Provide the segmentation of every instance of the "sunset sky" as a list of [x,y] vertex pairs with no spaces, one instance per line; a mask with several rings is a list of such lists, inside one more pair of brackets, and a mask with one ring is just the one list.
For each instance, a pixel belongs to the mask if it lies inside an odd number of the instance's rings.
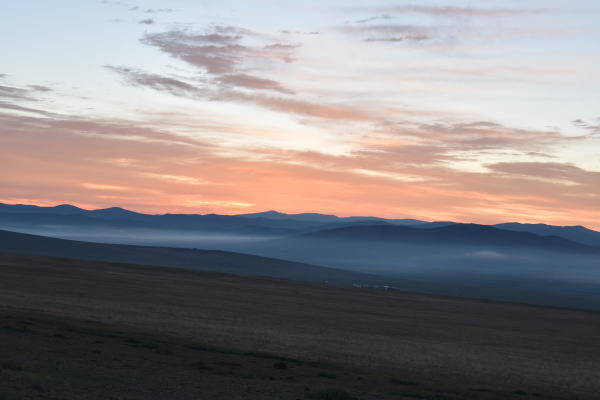
[[594,0],[362,1],[245,1],[171,0],[167,1],[59,0],[3,0],[0,5],[0,202],[51,205],[67,203],[91,209],[118,206],[142,212],[243,213],[274,209],[289,213],[310,212],[488,223],[512,221],[600,227],[600,2]]

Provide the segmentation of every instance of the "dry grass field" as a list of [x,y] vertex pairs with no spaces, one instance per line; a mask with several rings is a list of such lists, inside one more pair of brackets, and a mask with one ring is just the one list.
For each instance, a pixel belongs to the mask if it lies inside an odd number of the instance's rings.
[[18,255],[4,253],[0,255],[0,399],[360,399],[418,399],[441,400],[482,399],[594,399],[600,391],[600,314],[596,313],[422,295],[380,290],[342,287],[178,269]]

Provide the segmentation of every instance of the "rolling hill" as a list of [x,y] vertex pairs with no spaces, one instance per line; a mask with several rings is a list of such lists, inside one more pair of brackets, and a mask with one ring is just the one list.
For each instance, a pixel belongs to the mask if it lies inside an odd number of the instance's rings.
[[[15,253],[115,262],[146,264],[248,275],[273,277],[294,280],[366,287],[388,286],[397,290],[563,307],[600,310],[600,302],[598,257],[584,256],[538,255],[527,252],[529,259],[517,254],[505,255],[475,248],[413,245],[379,241],[326,239],[318,233],[252,243],[237,247],[237,251],[206,250],[152,246],[138,246],[66,240],[0,230],[0,251]],[[362,229],[371,227],[357,226]]]
[[511,231],[489,226],[474,224],[455,224],[424,229],[415,227],[377,224],[379,225],[348,226],[332,229],[322,230],[305,234],[303,238],[314,238],[340,240],[387,242],[395,242],[412,244],[446,246],[486,246],[504,248],[529,248],[537,250],[581,252],[587,254],[600,254],[600,247],[588,246],[556,236],[544,236],[524,231]]
[[393,400],[501,400],[510,399],[595,400],[600,389],[600,348],[597,340],[600,317],[598,313],[328,285],[173,268],[0,253],[0,399],[23,399],[104,400],[114,398],[134,400],[244,399],[249,400],[328,399]]
[[245,254],[214,250],[183,249],[177,248],[121,245],[75,241],[12,232],[0,230],[0,251],[25,254],[64,257],[81,259],[154,265],[197,269],[247,275],[267,276],[288,279],[317,282],[327,281],[336,284],[355,284],[353,283],[380,285],[386,284],[386,278],[337,269]]
[[493,226],[501,229],[520,232],[529,232],[544,236],[557,236],[576,242],[592,246],[600,246],[600,232],[595,231],[581,226],[556,226],[544,224],[533,224],[511,223],[501,223]]

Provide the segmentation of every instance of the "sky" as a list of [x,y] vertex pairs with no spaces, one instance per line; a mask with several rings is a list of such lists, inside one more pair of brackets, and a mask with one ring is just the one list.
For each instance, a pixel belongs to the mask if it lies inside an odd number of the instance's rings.
[[0,2],[0,202],[45,205],[72,204],[86,208],[122,207],[148,213],[210,213],[233,214],[273,210],[290,213],[307,212],[488,223],[512,221],[600,227],[600,2],[590,0],[366,1],[252,1],[152,0],[142,1],[92,0],[8,0]]

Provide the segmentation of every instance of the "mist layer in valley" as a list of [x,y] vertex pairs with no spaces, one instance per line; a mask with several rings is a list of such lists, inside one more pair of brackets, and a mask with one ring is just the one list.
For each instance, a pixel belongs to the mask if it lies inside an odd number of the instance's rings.
[[25,226],[21,225],[8,225],[0,224],[0,229],[23,233],[73,240],[102,243],[174,247],[179,248],[196,248],[218,250],[230,250],[236,248],[246,248],[251,247],[258,242],[279,239],[283,236],[268,235],[239,234],[224,232],[198,231],[174,230],[170,229],[135,228],[115,228],[103,226],[85,227],[66,225]]
[[[133,216],[120,212],[101,219],[84,214],[50,215],[45,216],[14,213],[9,216],[0,214],[0,228],[14,231],[82,241],[231,251],[331,267],[390,278],[395,289],[467,297],[472,297],[577,308],[600,309],[600,248],[556,236],[544,236],[522,230],[529,228],[521,224],[512,230],[472,224],[433,223],[411,220],[352,219],[343,220],[311,215],[301,218],[276,214],[273,219],[262,216],[146,216],[135,212]],[[546,231],[565,232],[557,227],[542,226]],[[588,231],[586,241],[595,240],[594,231]],[[175,229],[178,224],[184,228]]]

